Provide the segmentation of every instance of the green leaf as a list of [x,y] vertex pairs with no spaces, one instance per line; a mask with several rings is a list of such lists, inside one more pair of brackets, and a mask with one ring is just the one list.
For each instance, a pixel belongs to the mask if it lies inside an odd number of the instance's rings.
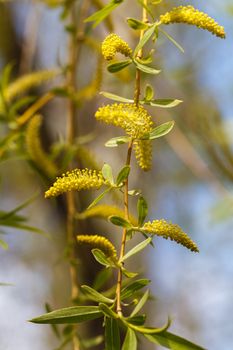
[[144,324],[146,320],[146,315],[144,314],[142,315],[137,315],[132,317],[128,317],[126,318],[127,322],[133,324],[133,325],[137,325],[141,326],[144,325]]
[[121,136],[113,138],[109,140],[105,143],[106,148],[107,147],[117,147],[122,144],[129,143],[131,139],[131,138],[127,136]]
[[134,62],[136,66],[139,70],[148,74],[156,75],[160,73],[161,71],[162,70],[158,70],[151,67],[149,67],[146,65],[144,65],[140,63],[136,60],[134,60]]
[[109,181],[112,184],[114,184],[114,180],[111,166],[108,164],[106,162],[102,168],[102,174],[105,180]]
[[86,18],[84,22],[94,22],[93,27],[95,27],[105,19],[116,7],[118,7],[123,0],[119,1],[114,1],[114,0],[112,1],[100,10],[96,12],[87,18]]
[[150,280],[146,279],[140,279],[138,280],[133,282],[129,284],[129,285],[122,289],[121,294],[121,298],[122,300],[128,298],[128,297],[132,297],[134,294],[135,293],[146,286],[150,283]]
[[128,278],[133,278],[137,276],[139,274],[137,273],[131,272],[127,270],[123,267],[121,269],[123,274]]
[[167,330],[169,327],[171,323],[170,319],[168,319],[167,323],[162,327],[159,328],[151,327],[138,326],[131,323],[128,323],[126,319],[126,321],[129,327],[136,331],[145,335],[152,334],[159,334]]
[[92,288],[86,285],[82,285],[84,286],[81,286],[82,290],[83,290],[85,295],[87,295],[90,300],[95,301],[99,303],[99,302],[112,304],[115,301],[112,299],[110,299],[106,297]]
[[206,350],[206,349],[187,340],[181,337],[166,331],[163,332],[159,334],[148,335],[144,335],[147,339],[156,344],[172,350]]
[[99,345],[104,342],[103,341],[104,339],[102,335],[98,335],[100,336],[97,336],[93,338],[83,339],[81,341],[81,345],[85,348],[83,349],[87,349],[98,346]]
[[144,100],[147,101],[151,101],[153,98],[154,94],[153,87],[149,84],[147,84],[145,90],[145,95]]
[[128,178],[130,171],[130,167],[131,166],[127,165],[123,167],[118,174],[116,183],[118,187],[121,183],[122,183]]
[[184,52],[184,50],[182,46],[171,36],[165,31],[163,30],[159,27],[160,28],[158,28],[160,32],[166,36],[183,54]]
[[133,316],[137,314],[142,308],[145,304],[148,299],[149,295],[149,290],[147,290],[144,294],[140,300],[131,314],[131,316]]
[[0,246],[5,250],[7,250],[9,246],[8,245],[4,240],[0,239]]
[[110,222],[117,226],[120,226],[125,228],[128,229],[132,228],[132,227],[131,223],[123,218],[118,216],[113,215],[108,218]]
[[154,34],[155,30],[157,24],[156,23],[154,24],[146,31],[145,32],[143,36],[136,47],[134,51],[134,55],[132,56],[136,57],[138,53],[148,41],[151,37]]
[[120,61],[113,63],[112,63],[107,66],[107,70],[111,73],[115,73],[120,71],[128,66],[132,63],[132,60],[131,59],[127,59],[129,60]]
[[99,308],[105,316],[112,318],[118,319],[119,317],[112,309],[105,304],[104,303],[100,303],[99,306]]
[[134,100],[133,99],[129,99],[119,96],[118,95],[107,92],[100,92],[100,94],[101,94],[107,98],[115,101],[126,103],[134,103]]
[[40,316],[30,320],[30,322],[42,324],[67,324],[69,323],[74,324],[94,319],[99,318],[103,315],[102,314],[97,306],[73,306],[75,307],[71,307],[59,309]]
[[[56,324],[52,324],[51,327],[53,331],[57,338],[60,338],[60,334],[58,326]],[[45,303],[45,308],[46,312],[52,312],[52,308],[50,307],[49,303]]]
[[107,317],[105,321],[105,350],[120,350],[120,337],[118,321],[116,319]]
[[149,134],[145,136],[145,138],[143,136],[143,139],[148,139],[151,140],[164,136],[169,133],[172,129],[174,125],[174,121],[170,121],[165,123],[164,123],[153,129]]
[[102,251],[98,249],[92,249],[91,251],[96,261],[100,263],[100,264],[106,266],[106,267],[113,266],[111,267],[115,266],[112,261],[110,261]]
[[111,189],[111,187],[108,188],[103,192],[96,198],[94,200],[88,207],[86,210],[90,209],[96,205]]
[[94,280],[93,284],[93,288],[96,290],[100,290],[102,288],[112,275],[112,269],[110,268],[105,268],[98,272]]
[[137,339],[135,333],[132,329],[128,328],[125,339],[123,345],[122,350],[137,350]]
[[150,238],[148,238],[142,242],[137,245],[133,248],[127,253],[124,255],[120,261],[121,262],[125,261],[126,260],[130,257],[136,254],[142,250],[149,244],[151,243],[152,239],[152,238],[148,237]]
[[145,23],[139,20],[132,18],[127,18],[127,22],[130,27],[135,30],[143,30],[148,29],[148,24]]
[[140,228],[143,224],[146,217],[148,213],[148,206],[146,200],[141,196],[140,196],[137,203],[138,220],[138,225]]
[[148,101],[149,100],[143,99],[145,100],[140,101],[140,103],[150,105],[155,107],[166,108],[172,108],[177,106],[184,101],[177,99],[156,99]]

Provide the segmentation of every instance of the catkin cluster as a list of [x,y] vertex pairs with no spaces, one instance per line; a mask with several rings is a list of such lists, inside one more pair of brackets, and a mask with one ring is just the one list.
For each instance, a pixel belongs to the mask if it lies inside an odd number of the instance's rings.
[[160,236],[161,236],[166,239],[172,239],[170,240],[175,241],[178,243],[195,252],[199,252],[197,245],[191,240],[187,234],[183,232],[181,228],[177,225],[175,224],[169,223],[162,219],[163,220],[154,220],[151,222],[146,222],[142,228],[143,232],[154,234]]
[[152,165],[152,141],[148,140],[136,140],[134,143],[134,148],[135,154],[138,164],[142,170],[147,171],[148,171],[151,169]]
[[56,166],[51,160],[43,149],[40,138],[40,130],[42,122],[42,116],[40,115],[35,115],[29,122],[27,127],[26,134],[26,145],[28,153],[30,158],[36,165],[39,169],[40,169],[51,178],[55,177],[58,172],[58,170]]
[[53,197],[69,191],[75,190],[77,191],[91,189],[99,189],[102,185],[106,183],[102,175],[102,173],[95,170],[81,169],[75,169],[74,171],[68,172],[57,178],[53,185],[47,190],[45,194],[45,198]]
[[163,15],[160,16],[160,19],[161,23],[165,24],[176,23],[185,23],[187,24],[196,26],[205,30],[207,30],[213,34],[221,38],[225,38],[225,34],[224,27],[220,26],[215,20],[207,15],[207,14],[200,11],[194,8],[194,7],[190,5],[188,6],[180,6],[175,8],[168,12]]
[[120,103],[120,104],[115,103],[111,105],[106,105],[98,109],[95,115],[97,120],[105,122],[107,124],[111,124],[120,127],[124,129],[128,135],[134,138],[139,138],[143,137],[147,133],[149,133],[152,129],[153,123],[151,117],[143,107],[139,106],[139,107],[133,104],[124,104]]
[[78,235],[77,238],[78,244],[84,244],[92,246],[94,248],[100,249],[100,250],[104,252],[106,256],[111,258],[116,259],[117,257],[117,253],[115,248],[113,244],[106,238],[102,236],[96,235]]
[[118,52],[126,56],[126,57],[130,57],[132,54],[132,50],[124,40],[123,40],[117,35],[113,33],[113,34],[108,35],[105,39],[102,44],[102,53],[104,58],[109,61],[110,60],[114,59],[115,56],[117,52]]

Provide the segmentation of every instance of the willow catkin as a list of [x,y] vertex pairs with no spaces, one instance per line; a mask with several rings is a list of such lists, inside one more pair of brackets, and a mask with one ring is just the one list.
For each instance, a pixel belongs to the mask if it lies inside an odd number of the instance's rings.
[[45,198],[57,196],[63,193],[74,190],[78,191],[82,190],[95,189],[99,189],[103,184],[107,183],[103,176],[101,172],[94,170],[85,169],[79,170],[81,169],[75,169],[72,171],[68,172],[57,178],[53,185],[45,192]]
[[104,254],[108,257],[115,259],[117,258],[117,253],[115,248],[113,244],[106,238],[102,236],[98,235],[79,235],[78,234],[77,239],[78,244],[83,244],[91,246],[93,248],[99,249],[104,252]]
[[142,230],[146,233],[150,233],[155,235],[160,236],[166,239],[170,238],[169,239],[178,243],[195,252],[199,252],[197,245],[193,242],[187,234],[183,232],[181,228],[178,225],[166,222],[163,218],[162,220],[154,220],[151,222],[146,222],[142,228]]
[[225,38],[225,34],[224,27],[220,26],[216,21],[205,13],[200,11],[199,10],[194,8],[194,7],[190,5],[188,6],[181,6],[173,8],[172,10],[160,16],[160,19],[161,23],[165,24],[176,23],[184,23],[195,26],[202,29],[207,30],[218,37],[223,38]]
[[35,115],[28,123],[26,131],[26,145],[28,153],[30,158],[36,165],[41,170],[50,177],[52,178],[56,176],[58,172],[58,170],[56,166],[49,157],[48,155],[43,149],[40,138],[40,130],[42,122],[42,116],[40,115]]
[[109,60],[113,60],[115,56],[118,52],[126,56],[126,57],[130,57],[132,54],[132,50],[126,42],[117,35],[113,33],[106,37],[102,44],[102,53],[104,58],[109,61]]

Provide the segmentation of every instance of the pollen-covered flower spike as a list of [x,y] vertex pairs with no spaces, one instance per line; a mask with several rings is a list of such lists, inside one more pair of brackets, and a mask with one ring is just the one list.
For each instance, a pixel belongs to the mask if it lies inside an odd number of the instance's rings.
[[130,57],[132,54],[132,50],[126,42],[117,35],[113,33],[106,37],[102,44],[102,53],[104,58],[109,61],[110,60],[114,59],[115,56],[117,52],[118,52],[126,56],[126,57]]
[[138,107],[133,104],[124,104],[120,103],[120,104],[115,103],[111,105],[106,105],[98,109],[95,115],[97,120],[105,122],[107,124],[111,124],[123,128],[126,132],[126,133],[134,138],[141,138],[144,134],[149,133],[152,129],[153,123],[151,117],[144,108],[140,106]]
[[47,153],[44,151],[40,138],[40,130],[42,123],[42,116],[40,115],[35,115],[28,123],[26,131],[26,145],[28,153],[30,158],[38,167],[40,169],[50,177],[53,178],[57,175],[58,171],[57,167],[56,166],[49,157]]
[[199,252],[197,245],[193,242],[187,234],[183,232],[181,228],[177,225],[175,224],[169,223],[162,219],[163,220],[153,220],[155,221],[145,223],[142,229],[145,233],[149,233],[157,235],[162,237],[166,239],[172,239],[170,240],[175,241],[178,243],[195,252]]
[[137,162],[141,169],[145,171],[149,171],[151,169],[152,165],[152,144],[151,140],[136,140],[134,143],[134,149]]
[[224,27],[219,25],[215,20],[207,15],[207,14],[196,9],[192,6],[191,5],[187,6],[181,6],[174,8],[170,11],[160,16],[160,19],[161,23],[165,24],[176,23],[184,23],[197,26],[199,28],[203,28],[201,29],[207,30],[213,34],[221,38],[225,38],[225,34]]
[[107,184],[107,181],[103,177],[102,173],[98,171],[94,170],[85,169],[79,170],[81,169],[75,169],[75,170],[68,172],[57,178],[53,185],[45,192],[45,198],[53,197],[69,191],[76,190],[76,191],[92,189],[99,189],[103,184]]
[[106,256],[115,260],[117,259],[117,253],[115,248],[113,244],[106,238],[102,236],[98,235],[78,235],[77,238],[78,244],[82,244],[89,245],[93,248],[95,248],[99,249],[104,252]]

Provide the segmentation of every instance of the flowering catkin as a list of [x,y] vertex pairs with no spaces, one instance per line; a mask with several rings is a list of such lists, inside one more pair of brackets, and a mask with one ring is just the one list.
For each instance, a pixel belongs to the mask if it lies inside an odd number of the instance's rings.
[[[111,216],[118,216],[123,218],[125,217],[124,210],[121,209],[116,206],[108,205],[105,204],[101,205],[97,205],[88,209],[81,213],[77,214],[77,218],[80,220],[89,218],[94,217],[96,217],[102,219],[107,219]],[[133,216],[131,214],[129,219],[131,223],[135,226],[137,225],[137,219]]]
[[95,170],[81,169],[75,169],[75,170],[68,172],[57,178],[53,185],[47,190],[45,194],[45,198],[56,196],[69,191],[75,190],[77,191],[89,189],[99,189],[102,185],[106,183],[102,175],[102,173]]
[[132,54],[132,50],[124,40],[123,40],[117,35],[113,33],[113,34],[108,35],[105,39],[102,44],[102,53],[104,58],[109,61],[110,60],[114,59],[115,56],[117,52],[118,52],[126,56],[126,57],[130,57]]
[[92,246],[92,248],[96,248],[99,249],[104,252],[106,256],[111,258],[116,259],[117,257],[117,253],[115,248],[113,244],[106,238],[102,236],[96,235],[78,235],[77,238],[78,244],[84,244]]
[[26,143],[27,149],[29,156],[33,161],[39,169],[40,169],[51,178],[55,177],[58,172],[58,170],[56,166],[50,159],[46,153],[43,149],[40,138],[40,129],[42,122],[42,116],[40,115],[35,115],[29,122],[26,131]]
[[151,169],[152,165],[152,144],[151,140],[136,140],[134,143],[134,148],[135,154],[138,164],[142,170],[147,171],[148,171]]
[[175,241],[178,243],[195,252],[199,252],[197,245],[191,240],[187,234],[183,232],[181,228],[177,225],[175,224],[169,223],[162,219],[163,220],[154,220],[151,222],[146,222],[142,228],[143,232],[154,234],[160,236],[161,236],[166,239],[172,239],[170,240]]
[[111,105],[106,105],[98,109],[95,115],[97,120],[105,122],[107,124],[111,124],[123,128],[126,132],[126,133],[134,138],[139,138],[144,136],[144,134],[149,133],[152,129],[153,123],[151,117],[143,107],[132,104],[124,104],[120,103],[120,104],[115,103]]
[[225,34],[224,27],[220,26],[215,20],[207,15],[207,14],[196,9],[192,6],[190,5],[188,6],[181,6],[174,8],[170,11],[160,16],[160,20],[163,24],[178,23],[184,23],[197,26],[199,28],[203,28],[201,29],[207,30],[213,34],[221,38],[225,38]]

